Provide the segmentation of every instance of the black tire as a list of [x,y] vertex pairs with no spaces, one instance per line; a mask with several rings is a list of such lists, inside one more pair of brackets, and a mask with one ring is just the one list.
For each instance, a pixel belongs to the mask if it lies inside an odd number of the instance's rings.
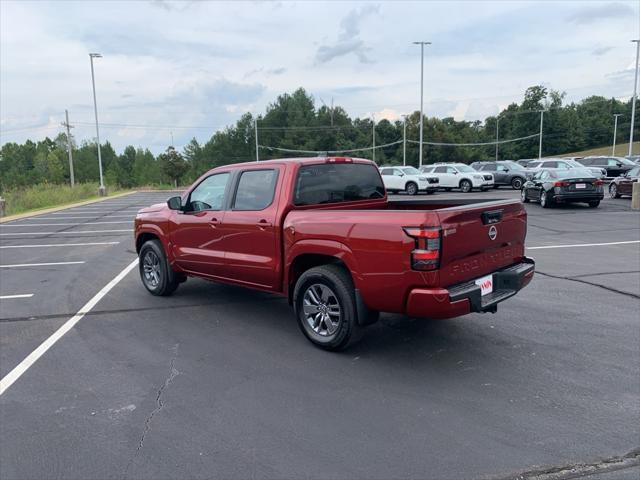
[[179,274],[176,274],[167,262],[165,253],[160,240],[149,240],[142,245],[139,254],[139,270],[141,279],[144,286],[152,295],[159,296],[169,296],[175,291],[183,279]]
[[524,179],[523,179],[519,177],[514,177],[511,181],[511,185],[512,189],[517,190],[521,190],[524,183]]
[[615,183],[611,183],[609,187],[609,194],[611,198],[616,199],[621,197],[622,196],[618,193],[617,186]]
[[405,187],[405,192],[409,195],[416,195],[418,192],[418,185],[414,182],[408,182]]
[[597,201],[592,201],[588,202],[588,206],[591,208],[597,208],[599,206],[600,202],[599,200],[595,200]]
[[459,186],[460,190],[464,193],[469,193],[471,192],[473,188],[472,183],[468,180],[464,179],[460,181]]
[[[293,297],[294,310],[299,327],[304,335],[317,347],[331,351],[341,350],[356,342],[360,338],[362,329],[358,324],[355,297],[355,290],[351,277],[345,269],[337,265],[324,265],[309,269],[302,274],[296,284]],[[338,320],[334,323],[330,318],[330,312],[338,306]],[[328,289],[326,301],[319,297],[318,292],[323,293],[322,287]],[[323,301],[314,304],[313,297]],[[316,315],[321,315],[320,321]],[[329,328],[336,328],[332,332]],[[305,305],[308,309],[305,313]]]
[[529,203],[530,201],[530,200],[527,195],[527,191],[524,187],[521,191],[521,199],[523,203]]
[[543,190],[540,195],[540,203],[543,208],[549,208],[552,206],[552,202],[551,198],[548,197],[547,192]]

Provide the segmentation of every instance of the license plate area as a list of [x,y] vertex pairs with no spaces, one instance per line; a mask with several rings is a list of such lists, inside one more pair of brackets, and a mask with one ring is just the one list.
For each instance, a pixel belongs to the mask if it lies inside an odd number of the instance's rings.
[[492,274],[477,279],[473,282],[481,288],[481,296],[484,296],[493,292],[493,276]]
[[586,188],[586,184],[584,183],[577,183],[576,185],[575,183],[575,188],[578,189],[584,189]]

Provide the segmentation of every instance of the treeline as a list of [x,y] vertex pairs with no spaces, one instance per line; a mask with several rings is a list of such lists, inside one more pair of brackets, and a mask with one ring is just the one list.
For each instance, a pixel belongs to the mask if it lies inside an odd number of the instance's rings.
[[[486,118],[484,122],[457,121],[452,118],[425,118],[424,141],[443,143],[477,143],[494,141],[496,137],[496,123],[499,122],[499,138],[503,140],[525,137],[539,132],[541,110],[545,109],[543,127],[543,157],[611,144],[614,112],[622,114],[618,126],[618,143],[628,141],[632,101],[624,102],[593,95],[577,103],[563,104],[564,94],[537,85],[527,89],[522,102],[509,105],[500,115]],[[255,160],[255,143],[254,117],[247,112],[234,125],[217,132],[203,145],[194,138],[179,152],[171,147],[156,157],[147,149],[128,146],[118,155],[107,141],[101,149],[106,185],[128,188],[139,186],[167,184],[188,184],[208,169],[225,164]],[[292,93],[280,95],[257,119],[259,144],[268,148],[259,148],[260,159],[309,155],[288,150],[324,151],[347,150],[372,146],[373,122],[370,118],[351,118],[342,107],[316,107],[314,100],[303,88]],[[23,144],[5,143],[0,150],[0,191],[17,187],[42,183],[69,183],[66,134],[60,134],[55,138],[35,142],[28,140]],[[448,161],[469,162],[495,158],[495,145],[483,146],[425,146],[426,163]],[[96,145],[88,141],[76,146],[72,138],[75,178],[77,182],[95,182],[99,178]],[[501,159],[533,158],[538,156],[538,137],[500,145],[499,154]],[[375,124],[376,145],[384,145],[403,139],[403,120],[392,121],[383,119]],[[375,151],[375,160],[381,164],[400,164],[403,159],[403,144],[399,143]],[[418,140],[419,112],[413,112],[406,120],[407,139]],[[416,165],[418,161],[418,144],[407,143],[407,164]],[[350,154],[358,157],[373,158],[369,150]],[[640,124],[633,135],[640,139]]]

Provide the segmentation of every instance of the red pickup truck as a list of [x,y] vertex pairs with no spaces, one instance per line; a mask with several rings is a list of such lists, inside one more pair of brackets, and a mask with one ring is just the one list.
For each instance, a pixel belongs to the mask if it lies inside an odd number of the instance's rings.
[[342,349],[355,339],[362,327],[376,321],[379,312],[395,312],[417,317],[448,318],[475,312],[496,312],[498,303],[514,295],[532,280],[535,262],[523,254],[527,226],[526,213],[520,201],[448,200],[444,199],[389,201],[377,166],[369,160],[340,157],[320,157],[235,164],[216,168],[203,175],[183,195],[141,210],[135,220],[135,239],[143,285],[154,295],[170,295],[189,275],[271,292],[288,298],[303,334],[316,345],[329,350]]

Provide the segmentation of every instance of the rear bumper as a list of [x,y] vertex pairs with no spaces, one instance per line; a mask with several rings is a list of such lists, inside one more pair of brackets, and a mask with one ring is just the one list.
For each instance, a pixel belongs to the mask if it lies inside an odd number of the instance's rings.
[[437,319],[452,318],[474,312],[495,312],[499,303],[514,295],[528,284],[534,276],[535,264],[533,259],[525,257],[523,261],[492,273],[494,289],[492,293],[482,296],[480,286],[476,285],[474,280],[443,289],[417,288],[412,290],[409,294],[405,313],[410,316]]
[[553,195],[553,200],[559,202],[583,202],[599,200],[603,200],[604,196],[604,192],[602,191],[600,192],[587,192],[565,193]]

